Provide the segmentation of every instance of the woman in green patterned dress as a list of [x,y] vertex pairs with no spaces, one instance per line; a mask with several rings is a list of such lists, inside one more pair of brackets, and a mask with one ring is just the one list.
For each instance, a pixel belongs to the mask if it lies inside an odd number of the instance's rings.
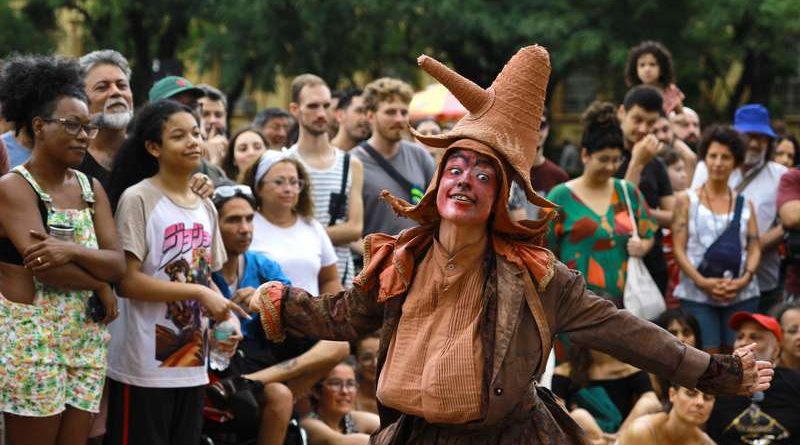
[[[609,103],[594,102],[584,114],[581,155],[585,166],[584,172],[580,177],[555,187],[548,195],[548,199],[558,205],[560,216],[551,228],[549,236],[549,248],[569,267],[580,271],[585,277],[588,287],[599,295],[603,295],[621,307],[627,267],[628,256],[643,257],[653,245],[655,222],[648,213],[646,205],[639,191],[629,182],[615,179],[614,175],[622,161],[624,139],[615,114],[615,107]],[[627,188],[638,227],[639,239],[632,237],[632,224],[625,202],[623,187]]]

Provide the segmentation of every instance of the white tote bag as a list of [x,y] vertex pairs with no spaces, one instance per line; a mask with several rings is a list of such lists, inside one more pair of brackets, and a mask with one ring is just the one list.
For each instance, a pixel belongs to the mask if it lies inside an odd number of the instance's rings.
[[[658,287],[652,278],[642,259],[638,257],[629,257],[627,263],[627,275],[623,297],[624,308],[638,317],[649,320],[653,320],[666,310],[665,301]],[[633,212],[630,199],[625,181],[621,181],[625,202],[632,225],[633,238],[639,238],[637,221]]]

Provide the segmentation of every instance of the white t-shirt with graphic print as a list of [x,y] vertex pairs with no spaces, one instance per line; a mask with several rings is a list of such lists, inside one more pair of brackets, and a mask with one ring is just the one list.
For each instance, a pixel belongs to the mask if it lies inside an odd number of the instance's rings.
[[[112,338],[109,348],[108,376],[120,382],[141,387],[166,388],[192,387],[207,384],[208,320],[197,300],[185,300],[168,303],[136,300],[119,295],[119,316],[110,326]],[[167,197],[150,179],[146,179],[124,191],[119,203],[115,217],[123,250],[132,254],[142,262],[141,272],[161,280],[209,285],[211,272],[221,269],[226,257],[218,226],[216,210],[210,200],[204,200],[192,207],[180,206]]]

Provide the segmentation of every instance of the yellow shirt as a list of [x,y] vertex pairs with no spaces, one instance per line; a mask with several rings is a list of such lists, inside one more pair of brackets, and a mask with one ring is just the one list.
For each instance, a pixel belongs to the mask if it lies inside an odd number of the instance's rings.
[[483,304],[483,288],[485,279],[484,258],[488,240],[484,239],[450,254],[434,239],[432,246],[415,271],[415,277],[402,308],[402,315],[388,351],[387,358],[378,381],[377,396],[382,404],[408,414],[423,418],[428,422],[458,424],[480,419],[483,364],[482,346],[478,331]]

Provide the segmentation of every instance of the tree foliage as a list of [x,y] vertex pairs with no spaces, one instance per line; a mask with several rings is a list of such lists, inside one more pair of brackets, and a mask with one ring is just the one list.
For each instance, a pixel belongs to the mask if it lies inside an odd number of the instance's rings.
[[[4,53],[12,49],[48,50],[53,43],[37,30],[52,28],[53,8],[71,8],[85,16],[87,48],[115,47],[128,56],[134,68],[134,87],[140,101],[150,84],[155,60],[166,70],[181,69],[175,61],[190,61],[220,74],[220,85],[234,101],[250,87],[273,90],[276,78],[310,71],[322,75],[330,84],[340,86],[358,84],[382,75],[397,76],[413,82],[416,78],[415,57],[424,52],[453,65],[460,73],[486,87],[508,59],[519,47],[536,42],[550,49],[553,69],[551,87],[573,73],[588,74],[598,79],[600,91],[606,98],[619,101],[625,89],[623,70],[629,48],[645,39],[661,40],[673,53],[679,86],[687,93],[687,102],[716,118],[729,118],[734,108],[745,101],[771,102],[775,80],[795,74],[798,70],[800,22],[794,18],[798,0],[670,0],[570,0],[558,2],[543,0],[177,0],[166,2],[147,0],[30,0],[22,11],[0,7],[0,27],[15,31],[0,33],[0,48]],[[1,7],[11,0],[0,0]]]

